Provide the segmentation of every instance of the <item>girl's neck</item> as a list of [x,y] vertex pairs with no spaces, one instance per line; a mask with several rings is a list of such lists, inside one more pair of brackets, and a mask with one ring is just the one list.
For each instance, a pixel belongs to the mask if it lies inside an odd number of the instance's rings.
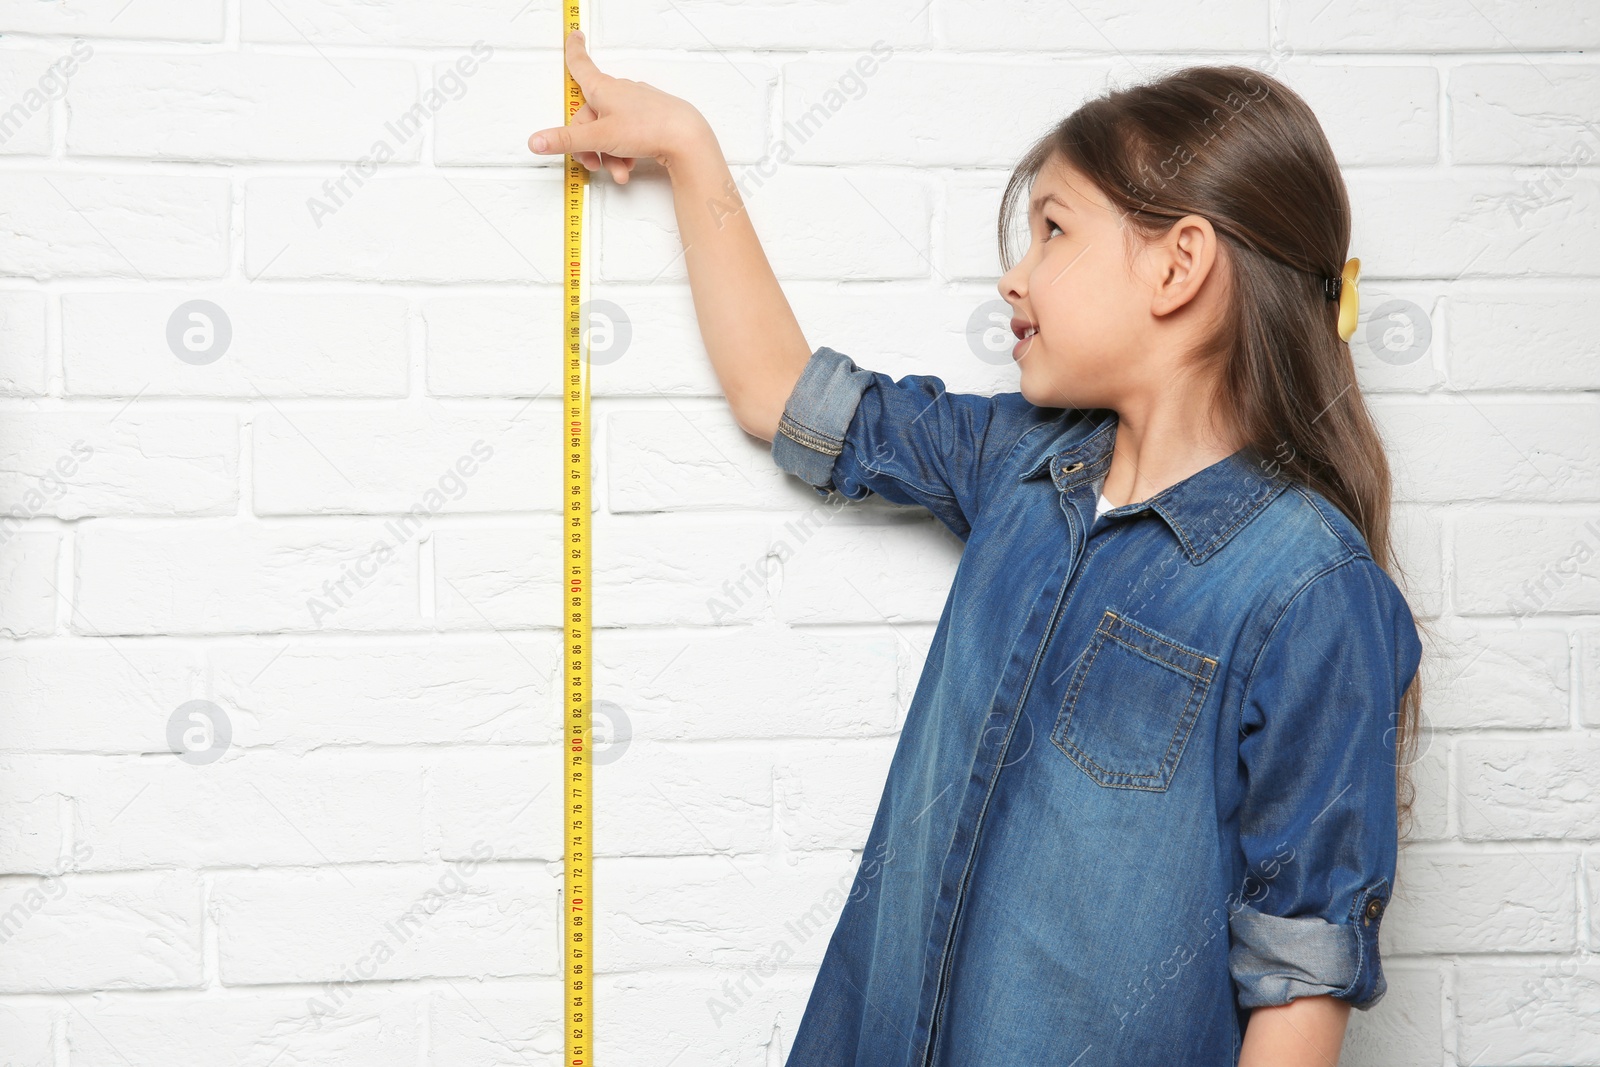
[[1223,435],[1192,412],[1158,412],[1155,418],[1142,421],[1128,418],[1118,411],[1111,463],[1100,492],[1116,507],[1144,500],[1234,454],[1244,445],[1235,430]]

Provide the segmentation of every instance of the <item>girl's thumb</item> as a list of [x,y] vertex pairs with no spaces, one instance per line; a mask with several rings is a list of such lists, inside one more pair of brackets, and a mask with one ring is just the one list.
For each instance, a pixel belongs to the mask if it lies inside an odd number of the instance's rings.
[[543,154],[567,153],[570,142],[570,130],[566,126],[539,131],[532,135],[529,142],[530,148],[534,153]]
[[529,138],[529,147],[533,152],[543,154],[576,154],[584,152],[612,152],[609,124],[601,119],[574,124],[570,124],[538,131]]

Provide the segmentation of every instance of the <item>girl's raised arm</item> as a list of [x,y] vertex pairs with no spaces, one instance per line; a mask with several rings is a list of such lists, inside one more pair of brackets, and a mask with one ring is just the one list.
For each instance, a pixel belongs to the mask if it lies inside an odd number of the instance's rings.
[[602,74],[587,54],[581,34],[575,31],[566,41],[566,61],[586,100],[569,125],[539,131],[528,139],[535,153],[570,153],[592,171],[604,165],[618,183],[625,183],[637,158],[652,156],[668,171],[699,326],[707,351],[736,421],[747,432],[769,441],[774,437],[786,401],[812,352],[767,260],[711,126],[692,104],[640,82]]

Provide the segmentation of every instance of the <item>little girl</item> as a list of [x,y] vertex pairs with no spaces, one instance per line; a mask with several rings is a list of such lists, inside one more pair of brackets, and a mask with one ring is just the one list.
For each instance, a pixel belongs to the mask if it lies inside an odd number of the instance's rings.
[[1013,312],[1020,391],[989,396],[951,393],[932,375],[889,378],[828,347],[809,348],[768,265],[709,124],[684,100],[598,71],[574,35],[566,59],[587,100],[571,125],[534,134],[533,151],[567,153],[625,183],[637,157],[654,156],[670,174],[693,295],[706,346],[738,424],[771,444],[774,461],[818,490],[922,506],[965,542],[849,897],[828,946],[787,1061],[792,1067],[1323,1066],[1337,1062],[1350,1007],[1371,1009],[1386,993],[1378,946],[1410,784],[1401,772],[1418,724],[1420,635],[1390,574],[1388,464],[1358,388],[1347,344],[1356,313],[1348,195],[1323,131],[1303,100],[1275,79],[1243,67],[1195,67],[1087,102],[1036,143],[1012,176],[1001,205],[1000,258],[1009,264],[1006,217],[1026,191],[1031,245],[998,283]]

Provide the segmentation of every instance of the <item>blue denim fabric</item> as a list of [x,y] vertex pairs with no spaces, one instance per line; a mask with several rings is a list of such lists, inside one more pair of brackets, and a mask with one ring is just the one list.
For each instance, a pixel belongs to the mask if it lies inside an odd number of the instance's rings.
[[1326,993],[1368,1010],[1386,993],[1377,940],[1397,856],[1394,725],[1422,649],[1410,609],[1352,524],[1325,499],[1243,449],[1143,501],[1093,514],[1118,429],[1115,411],[1038,409],[1016,394],[955,394],[929,374],[890,379],[827,347],[816,349],[788,400],[771,452],[776,463],[817,489],[924,507],[965,543],[848,897],[827,948],[787,1062],[792,1067],[1235,1065],[1250,1009]]

